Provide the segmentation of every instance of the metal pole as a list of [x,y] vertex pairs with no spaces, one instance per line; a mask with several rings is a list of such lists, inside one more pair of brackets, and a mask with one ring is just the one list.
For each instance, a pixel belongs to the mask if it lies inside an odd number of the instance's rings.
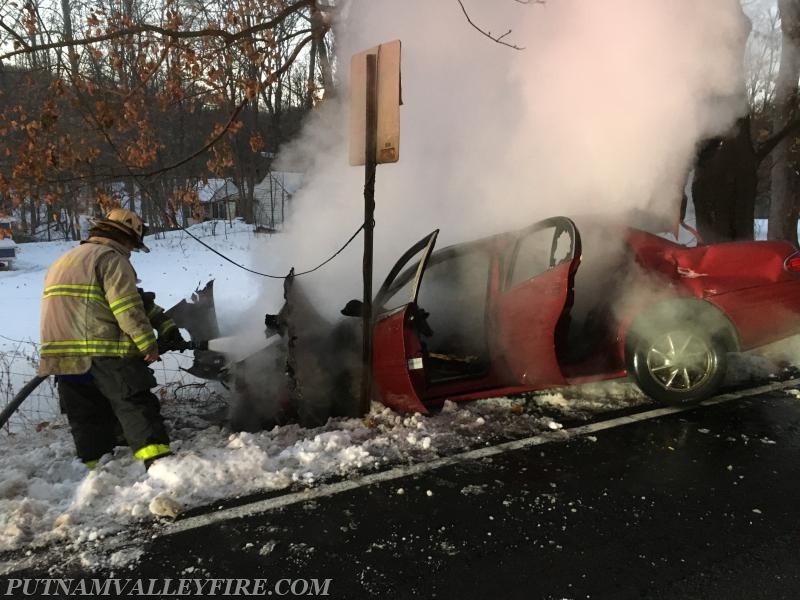
[[372,294],[373,247],[374,213],[375,205],[374,200],[377,142],[377,55],[369,53],[366,57],[366,116],[364,205],[365,209],[364,226],[363,283],[363,314],[362,318],[363,340],[362,362],[363,368],[360,411],[362,415],[369,413],[372,392]]

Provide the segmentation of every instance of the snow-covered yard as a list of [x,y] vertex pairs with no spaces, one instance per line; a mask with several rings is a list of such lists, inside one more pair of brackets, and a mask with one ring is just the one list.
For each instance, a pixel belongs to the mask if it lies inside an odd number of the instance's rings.
[[[128,448],[120,448],[90,473],[74,456],[71,436],[51,394],[43,398],[34,420],[12,422],[11,430],[0,432],[0,549],[8,566],[27,551],[56,542],[80,555],[86,543],[122,532],[171,512],[207,505],[228,498],[266,491],[314,485],[321,481],[352,476],[398,464],[430,460],[468,448],[561,428],[564,421],[581,421],[601,413],[650,402],[626,381],[591,385],[520,399],[499,398],[457,406],[449,402],[435,417],[400,416],[376,404],[364,419],[333,419],[315,430],[288,425],[256,433],[233,432],[225,427],[226,390],[188,383],[177,393],[166,395],[162,407],[171,429],[175,455],[157,462],[147,473]],[[282,299],[279,279],[267,283],[227,263],[179,231],[150,242],[151,254],[135,254],[132,260],[145,287],[156,292],[159,304],[168,308],[210,279],[215,279],[215,297],[222,328],[235,333],[238,322],[262,323],[264,312],[276,309]],[[73,244],[64,242],[22,244],[15,270],[0,273],[0,312],[3,316],[0,338],[0,356],[18,357],[8,369],[8,396],[34,372],[40,298],[44,272],[53,259]],[[192,232],[230,258],[251,268],[265,269],[263,257],[280,241],[275,237],[258,237],[247,226],[219,223],[213,237],[208,226],[195,226]],[[738,363],[732,377],[768,374],[775,366],[765,359],[753,358]],[[84,555],[85,566],[121,566],[136,559],[135,551],[119,556]],[[160,381],[166,385],[189,356],[165,356],[165,365],[174,360],[173,368],[158,366]],[[20,354],[21,345],[32,349],[25,357]],[[11,398],[2,396],[0,405]]]

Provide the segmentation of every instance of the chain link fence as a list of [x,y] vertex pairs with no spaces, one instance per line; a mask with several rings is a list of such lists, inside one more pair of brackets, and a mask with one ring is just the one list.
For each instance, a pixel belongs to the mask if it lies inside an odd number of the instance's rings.
[[[219,384],[196,378],[184,370],[192,365],[192,352],[182,353],[171,352],[163,355],[159,361],[150,365],[155,374],[158,385],[153,392],[160,398],[163,414],[181,427],[207,426],[209,422],[224,419],[228,402],[224,388]],[[35,377],[39,361],[39,344],[31,340],[14,340],[0,335],[0,410],[6,407],[27,382]],[[38,431],[54,422],[64,418],[60,412],[57,392],[54,377],[49,377],[42,382],[25,400],[0,431],[0,435],[19,434]]]

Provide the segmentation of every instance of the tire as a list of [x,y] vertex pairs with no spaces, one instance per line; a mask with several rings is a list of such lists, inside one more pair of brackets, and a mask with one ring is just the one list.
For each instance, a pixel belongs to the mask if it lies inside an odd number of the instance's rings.
[[732,348],[730,331],[721,321],[720,315],[707,312],[693,318],[674,315],[670,318],[641,319],[641,323],[648,323],[647,327],[638,327],[630,337],[626,358],[628,371],[645,394],[660,402],[672,405],[680,405],[697,402],[712,396],[717,392],[725,377],[728,362],[727,354]]

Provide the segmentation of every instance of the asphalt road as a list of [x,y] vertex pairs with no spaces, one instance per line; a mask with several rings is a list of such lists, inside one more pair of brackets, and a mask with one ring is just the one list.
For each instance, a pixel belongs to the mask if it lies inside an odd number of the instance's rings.
[[[330,581],[326,589],[331,598],[606,598],[767,600],[800,598],[800,521],[796,516],[800,499],[800,399],[781,391],[641,420],[617,419],[612,427],[583,428],[565,442],[542,440],[480,455],[475,453],[418,472],[398,470],[383,479],[330,487],[307,499],[299,494],[262,499],[261,505],[240,507],[242,516],[232,518],[232,509],[211,513],[212,523],[197,515],[165,526],[161,535],[146,542],[146,551],[134,571],[71,572],[74,577],[203,578],[252,578]],[[36,566],[11,577],[48,577],[47,571]]]

